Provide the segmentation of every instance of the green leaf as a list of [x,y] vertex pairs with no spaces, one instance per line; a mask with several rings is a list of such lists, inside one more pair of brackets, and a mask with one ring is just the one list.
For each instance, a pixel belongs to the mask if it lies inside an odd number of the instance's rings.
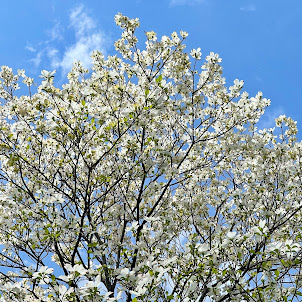
[[275,273],[276,276],[278,277],[280,273],[279,270],[276,270]]
[[156,77],[156,82],[159,83],[160,83],[162,79],[162,75],[158,75],[160,76],[157,78]]
[[137,302],[137,298],[136,297],[132,299],[132,302]]
[[287,264],[283,259],[282,260],[281,258],[281,262],[286,268]]
[[145,92],[145,96],[147,97],[150,91],[148,90],[150,89],[146,89]]
[[84,107],[86,103],[83,99],[81,102]]

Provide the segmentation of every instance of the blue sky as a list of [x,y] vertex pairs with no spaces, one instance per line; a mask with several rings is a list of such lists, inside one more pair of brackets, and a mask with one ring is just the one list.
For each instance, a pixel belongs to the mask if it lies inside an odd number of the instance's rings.
[[272,102],[261,125],[267,127],[273,126],[273,118],[285,114],[298,121],[298,127],[301,131],[299,138],[302,138],[302,93],[301,89],[302,49],[302,0],[275,1],[245,0],[115,0],[108,1],[92,0],[81,1],[69,0],[34,0],[24,1],[5,1],[1,4],[0,65],[7,65],[13,68],[15,72],[19,69],[25,69],[28,76],[33,76],[39,84],[38,77],[42,69],[57,70],[57,82],[63,84],[74,59],[82,60],[88,68],[90,61],[90,52],[97,48],[108,55],[116,53],[112,43],[119,38],[121,32],[114,22],[115,13],[120,12],[132,18],[139,17],[141,24],[138,36],[142,42],[145,38],[144,32],[153,30],[160,35],[168,35],[174,31],[186,30],[189,34],[186,43],[188,52],[193,48],[201,47],[204,57],[211,51],[217,52],[223,59],[222,64],[228,85],[236,78],[245,81],[244,89],[253,95],[262,90],[265,98],[270,98]]

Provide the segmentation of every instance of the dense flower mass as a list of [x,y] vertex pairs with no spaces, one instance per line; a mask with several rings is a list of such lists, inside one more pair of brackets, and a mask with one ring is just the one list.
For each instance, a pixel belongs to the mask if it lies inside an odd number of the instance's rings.
[[[68,83],[59,88],[54,85],[55,72],[43,70],[41,74],[42,82],[35,94],[30,93],[35,81],[19,69],[16,76],[9,67],[2,66],[0,73],[0,180],[0,301],[180,301],[298,301],[301,294],[301,230],[302,144],[296,140],[297,124],[286,116],[277,117],[275,128],[258,130],[257,122],[270,102],[259,92],[254,98],[242,91],[243,81],[235,80],[231,87],[226,87],[218,54],[210,53],[202,64],[201,48],[185,52],[184,40],[189,35],[184,31],[160,38],[152,31],[146,32],[146,46],[144,50],[138,48],[135,33],[140,21],[118,14],[114,20],[123,30],[122,36],[115,44],[117,55],[106,58],[97,50],[92,54],[93,66],[91,73],[76,62],[68,75]],[[29,95],[19,97],[14,94],[21,80],[29,89]]]

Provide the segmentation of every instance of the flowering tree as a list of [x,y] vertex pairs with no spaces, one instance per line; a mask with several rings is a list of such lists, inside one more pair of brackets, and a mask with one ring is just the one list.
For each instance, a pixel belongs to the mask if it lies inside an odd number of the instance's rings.
[[[135,32],[139,21],[117,14],[115,21],[123,29],[122,38],[114,44],[120,55],[105,58],[97,51],[92,54],[93,68],[91,74],[77,62],[68,75],[69,82],[60,89],[54,87],[54,72],[42,71],[43,82],[33,96],[30,91],[33,81],[21,69],[15,76],[10,68],[3,66],[0,73],[1,83],[0,92],[2,104],[0,111],[0,245],[0,283],[1,301],[263,301],[298,301],[301,287],[301,190],[302,184],[301,157],[302,145],[296,139],[297,129],[294,121],[284,116],[276,118],[276,129],[257,130],[256,124],[270,102],[259,93],[254,98],[241,91],[244,83],[235,79],[233,86],[226,88],[218,54],[210,53],[202,67],[200,49],[193,49],[190,54],[184,53],[186,32],[175,33],[158,41],[154,32],[147,32],[146,50],[138,50]],[[29,88],[29,95],[17,97],[14,93],[21,78]]]

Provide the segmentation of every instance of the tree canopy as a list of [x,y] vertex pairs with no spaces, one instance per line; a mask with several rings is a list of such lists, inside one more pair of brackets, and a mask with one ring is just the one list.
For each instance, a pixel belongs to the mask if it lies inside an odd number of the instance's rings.
[[[182,31],[158,39],[154,31],[146,32],[146,49],[140,50],[135,32],[140,23],[119,13],[114,20],[123,30],[121,38],[114,43],[118,54],[105,58],[98,50],[92,54],[93,66],[90,72],[77,61],[68,75],[68,82],[58,89],[54,83],[55,72],[42,70],[42,82],[35,93],[31,93],[34,80],[26,76],[23,69],[15,75],[9,67],[2,66],[0,74],[0,165],[0,283],[1,301],[182,301],[299,301],[301,293],[301,176],[301,143],[297,141],[297,123],[285,116],[277,116],[275,128],[258,130],[257,124],[265,109],[271,103],[259,93],[254,97],[243,91],[243,81],[235,80],[231,87],[226,87],[218,54],[210,53],[202,64],[200,48],[186,52],[184,41],[188,34]],[[20,80],[30,89],[28,95],[16,96]]]

